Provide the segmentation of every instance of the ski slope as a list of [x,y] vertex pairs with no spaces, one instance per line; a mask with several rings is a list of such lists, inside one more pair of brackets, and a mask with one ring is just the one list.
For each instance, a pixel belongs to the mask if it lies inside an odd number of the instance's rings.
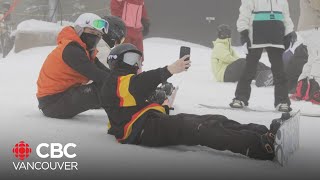
[[[270,161],[260,161],[249,159],[243,156],[227,152],[216,151],[205,147],[189,147],[183,146],[160,148],[149,148],[131,145],[122,145],[117,143],[113,137],[107,134],[107,117],[103,110],[94,110],[83,113],[72,119],[66,120],[53,119],[44,117],[37,108],[36,89],[36,81],[42,64],[48,55],[55,47],[42,47],[26,50],[18,54],[11,53],[6,59],[0,59],[0,145],[0,178],[10,176],[10,179],[28,176],[59,177],[63,179],[69,177],[98,177],[110,179],[122,179],[126,178],[141,179],[172,179],[176,178],[191,179],[202,179],[206,178],[217,179],[268,179],[272,178],[281,179],[303,179],[320,177],[319,169],[320,165],[320,118],[301,117],[301,124],[300,149],[294,155],[288,167],[283,168]],[[268,126],[273,118],[278,118],[279,114],[234,111],[226,110],[211,110],[198,107],[199,103],[206,104],[227,105],[233,98],[236,86],[234,83],[216,83],[211,72],[210,61],[211,49],[201,46],[181,41],[157,38],[145,39],[145,55],[144,70],[165,66],[178,59],[180,45],[191,46],[191,54],[192,66],[188,72],[172,77],[169,81],[180,86],[175,103],[175,113],[214,114],[221,114],[242,123],[259,123]],[[11,151],[13,146],[22,139],[34,147],[40,143],[50,143],[54,142],[65,143],[71,142],[77,144],[76,152],[78,156],[72,161],[77,161],[79,165],[79,171],[54,172],[48,171],[15,171],[12,162],[16,160]],[[273,108],[273,88],[257,88],[253,86],[250,107]],[[314,106],[308,103],[293,104],[295,108],[300,107],[314,113],[320,113],[320,106]],[[43,161],[33,153],[27,160],[32,161]],[[264,55],[263,61],[268,61]]]

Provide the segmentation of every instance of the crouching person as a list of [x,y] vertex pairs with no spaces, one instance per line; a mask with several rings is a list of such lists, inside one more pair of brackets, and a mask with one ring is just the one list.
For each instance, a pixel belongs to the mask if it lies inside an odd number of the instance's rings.
[[[45,116],[49,117],[62,119],[71,118],[82,112],[92,109],[101,108],[100,96],[98,92],[99,87],[109,75],[109,71],[96,57],[97,52],[96,47],[98,43],[101,39],[103,34],[107,33],[108,29],[108,22],[101,18],[97,15],[89,13],[86,13],[79,16],[75,23],[74,27],[69,26],[64,28],[59,34],[57,40],[57,46],[48,56],[41,69],[37,83],[38,88],[37,95],[39,103],[39,108]],[[93,83],[89,84],[90,79]]]
[[104,107],[108,115],[110,124],[108,133],[115,136],[118,142],[125,144],[133,144],[151,147],[158,147],[180,145],[186,145],[191,146],[200,145],[209,147],[218,150],[227,150],[247,156],[251,158],[266,160],[272,160],[274,157],[274,135],[277,130],[277,126],[272,125],[271,130],[264,126],[256,124],[251,124],[245,125],[229,119],[221,115],[205,115],[185,114],[169,115],[169,108],[149,100],[159,84],[167,81],[172,75],[181,73],[191,66],[190,61],[184,61],[190,56],[186,56],[167,66],[137,74],[138,69],[141,66],[140,61],[142,54],[134,45],[128,44],[123,44],[112,49],[108,58],[108,62],[111,72],[110,78],[106,84],[102,87],[102,100],[108,105]]

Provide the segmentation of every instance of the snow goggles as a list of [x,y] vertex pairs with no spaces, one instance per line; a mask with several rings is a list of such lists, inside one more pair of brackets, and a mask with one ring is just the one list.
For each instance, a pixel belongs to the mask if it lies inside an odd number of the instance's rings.
[[108,33],[109,23],[106,21],[102,19],[96,19],[98,20],[94,20],[91,24],[92,27],[99,30],[103,31],[103,29],[105,34],[106,34]]
[[142,56],[134,52],[128,52],[124,54],[123,57],[123,62],[132,66],[136,66],[140,68],[141,68],[142,64],[141,60]]

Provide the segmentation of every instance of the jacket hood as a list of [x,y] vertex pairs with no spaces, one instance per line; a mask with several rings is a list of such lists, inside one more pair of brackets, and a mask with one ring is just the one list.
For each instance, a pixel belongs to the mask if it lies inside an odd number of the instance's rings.
[[226,45],[231,45],[231,38],[221,39],[217,38],[216,41],[213,41],[213,45],[215,45],[219,43]]
[[81,40],[79,36],[76,32],[73,27],[69,26],[64,28],[63,28],[61,32],[58,35],[57,39],[57,43],[58,45],[63,43],[65,41],[74,41],[78,43],[85,49],[86,49],[86,44]]

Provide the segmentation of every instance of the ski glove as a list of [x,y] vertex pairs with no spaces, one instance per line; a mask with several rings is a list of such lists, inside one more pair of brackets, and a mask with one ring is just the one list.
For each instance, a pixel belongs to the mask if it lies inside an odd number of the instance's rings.
[[243,45],[246,43],[247,43],[247,46],[248,48],[251,47],[251,42],[249,36],[249,30],[245,30],[241,32],[240,31],[241,38],[240,38],[242,46]]
[[166,93],[166,92],[159,88],[157,88],[151,95],[147,100],[148,102],[152,103],[156,103],[162,105],[167,98]]
[[149,33],[150,23],[148,19],[142,19],[141,22],[143,26],[143,32],[142,30],[143,36],[147,36]]
[[172,83],[166,82],[164,84],[163,82],[160,88],[162,90],[166,93],[166,96],[171,96],[174,89],[174,87]]
[[292,46],[297,40],[297,36],[296,31],[295,33],[294,31],[290,33],[284,37],[284,43],[285,49],[288,49],[290,47],[290,43]]

